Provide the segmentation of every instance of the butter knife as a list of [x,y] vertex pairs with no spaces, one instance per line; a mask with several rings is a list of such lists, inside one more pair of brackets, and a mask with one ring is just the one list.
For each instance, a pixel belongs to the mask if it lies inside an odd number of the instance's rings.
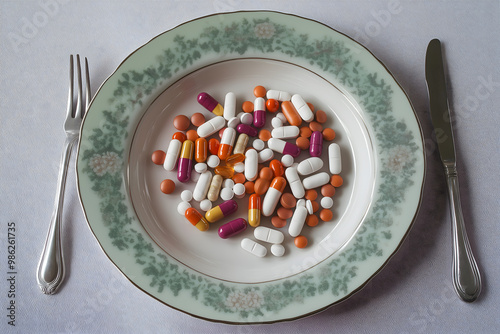
[[425,72],[430,104],[430,113],[437,139],[439,152],[444,168],[447,179],[447,185],[449,196],[452,223],[453,245],[453,255],[452,270],[453,284],[458,295],[466,302],[473,302],[481,292],[481,277],[468,240],[461,208],[456,163],[455,151],[450,112],[448,102],[441,44],[438,39],[432,39],[428,45],[425,64]]

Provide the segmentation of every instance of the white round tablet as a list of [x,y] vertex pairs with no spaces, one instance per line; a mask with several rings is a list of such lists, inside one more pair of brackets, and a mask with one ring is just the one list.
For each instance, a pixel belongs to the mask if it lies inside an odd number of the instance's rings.
[[212,207],[212,202],[210,200],[206,199],[200,202],[200,209],[204,211],[207,211],[211,209]]
[[236,163],[233,167],[234,171],[238,173],[243,173],[245,169],[245,164],[242,162],[238,162],[240,163]]
[[253,123],[253,117],[251,113],[243,113],[240,117],[240,119],[241,123],[250,125],[251,124]]
[[279,118],[282,122],[282,124],[286,124],[288,123],[286,118],[284,114],[280,112],[281,113],[277,113],[275,117]]
[[190,203],[183,201],[178,204],[177,209],[178,213],[183,216],[185,215],[185,211],[189,208],[191,207]]
[[320,202],[321,207],[325,208],[326,209],[330,209],[333,205],[333,199],[330,197],[323,197]]
[[191,190],[183,190],[181,194],[181,199],[186,202],[190,202],[193,198],[193,194]]
[[264,141],[263,141],[260,139],[255,139],[252,143],[253,148],[257,150],[258,151],[260,151],[264,149],[265,145]]
[[201,174],[202,173],[206,171],[207,171],[208,167],[206,163],[199,163],[195,164],[194,168],[196,172]]
[[232,189],[233,188],[224,188],[220,191],[220,195],[221,199],[225,201],[230,200],[234,197],[234,193]]
[[235,184],[233,180],[231,179],[225,179],[223,182],[223,188],[232,188],[234,185]]
[[273,244],[271,247],[271,253],[275,256],[280,257],[284,255],[285,251],[285,249],[283,245],[279,244]]
[[236,198],[243,198],[246,194],[246,190],[244,184],[240,183],[233,185],[233,191]]
[[281,119],[277,117],[273,117],[271,121],[271,124],[273,128],[279,128],[283,126],[283,123]]
[[294,162],[294,158],[290,155],[288,154],[286,154],[282,156],[281,161],[284,167],[287,167],[285,168],[292,166]]
[[240,125],[240,118],[238,117],[233,117],[228,121],[227,126],[232,128],[236,128],[239,123]]
[[213,168],[217,167],[220,163],[220,158],[216,155],[210,155],[207,160],[207,165],[212,168]]

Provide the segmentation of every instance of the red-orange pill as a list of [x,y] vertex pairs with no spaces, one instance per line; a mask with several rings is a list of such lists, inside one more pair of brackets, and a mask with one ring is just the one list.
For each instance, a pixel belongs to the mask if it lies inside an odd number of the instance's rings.
[[190,120],[187,116],[183,115],[179,115],[175,117],[173,123],[174,126],[177,130],[184,131],[188,129],[190,125]]
[[235,183],[245,183],[245,177],[243,173],[235,173],[232,179]]
[[266,91],[265,87],[258,85],[260,86],[256,86],[253,91],[255,97],[265,97],[267,92],[267,89]]
[[319,222],[319,220],[317,216],[313,214],[309,215],[308,215],[306,219],[306,224],[311,227],[317,226]]
[[268,99],[266,102],[266,109],[270,112],[276,112],[280,107],[280,102],[274,99]]
[[308,242],[307,238],[301,234],[294,239],[294,243],[297,248],[305,248],[307,246]]
[[313,133],[315,131],[320,131],[320,133],[323,129],[323,126],[319,123],[314,121],[309,123],[309,127]]
[[323,138],[324,140],[329,141],[333,140],[336,136],[336,134],[334,130],[330,128],[324,128],[322,132]]
[[316,122],[323,124],[324,123],[327,121],[327,117],[326,113],[322,110],[318,110],[317,112],[316,110],[315,118]]
[[266,129],[263,129],[259,131],[259,139],[260,139],[265,142],[267,142],[272,136],[270,131]]
[[277,213],[278,217],[285,220],[291,218],[293,214],[293,210],[282,207],[280,207],[279,209],[278,207]]
[[188,130],[186,133],[186,135],[187,139],[192,141],[195,142],[199,137],[196,130]]
[[318,195],[317,191],[313,189],[308,189],[305,194],[305,198],[312,201],[316,200],[316,199]]
[[334,186],[330,184],[327,184],[321,187],[321,194],[325,197],[330,197],[334,196],[335,192],[335,188]]
[[339,175],[335,175],[337,174],[333,175],[332,175],[330,180],[330,184],[337,188],[343,185],[343,178]]
[[302,122],[302,119],[296,109],[290,101],[283,101],[281,105],[282,111],[290,125],[296,126],[300,126]]
[[307,138],[311,137],[312,132],[310,128],[307,126],[305,126],[300,128],[300,135],[301,137],[305,137]]
[[208,152],[208,144],[206,139],[204,138],[197,138],[195,142],[195,158],[196,162],[204,162],[207,160]]
[[250,194],[254,193],[254,182],[250,181],[248,181],[244,183],[245,189],[246,194]]
[[311,201],[313,209],[313,211],[314,213],[318,211],[320,207],[320,204],[316,201]]
[[202,125],[206,121],[205,116],[201,113],[194,113],[191,117],[191,122],[194,126],[198,127]]
[[333,212],[329,209],[322,209],[320,213],[320,219],[323,221],[327,222],[331,220],[332,220],[333,216]]
[[265,167],[261,169],[259,173],[259,177],[255,182],[254,186],[254,190],[256,194],[261,195],[265,194],[269,188],[271,182],[274,177],[274,174],[271,168],[267,167]]
[[253,112],[254,108],[254,106],[253,102],[249,101],[244,101],[242,105],[242,109],[244,112],[249,113]]
[[182,132],[175,132],[172,137],[172,139],[175,139],[179,140],[182,144],[187,138],[187,136]]
[[273,159],[270,163],[269,166],[273,172],[275,177],[284,175],[284,167],[282,163],[278,160],[277,159]]
[[217,155],[218,153],[219,148],[220,144],[219,140],[218,140],[215,138],[211,138],[208,142],[208,149],[211,155]]
[[163,165],[166,155],[167,154],[163,151],[161,150],[157,150],[153,152],[152,157],[152,161],[157,165]]
[[271,220],[272,225],[277,228],[281,228],[285,226],[286,226],[286,220],[282,219],[277,216],[273,216]]
[[296,145],[302,150],[308,150],[310,145],[310,142],[308,138],[304,137],[297,137],[296,141]]
[[166,179],[161,182],[160,187],[161,191],[166,194],[170,194],[174,192],[175,188],[175,182],[170,179]]
[[295,207],[297,201],[295,197],[290,193],[283,193],[280,199],[280,202],[283,207],[287,209],[290,209]]

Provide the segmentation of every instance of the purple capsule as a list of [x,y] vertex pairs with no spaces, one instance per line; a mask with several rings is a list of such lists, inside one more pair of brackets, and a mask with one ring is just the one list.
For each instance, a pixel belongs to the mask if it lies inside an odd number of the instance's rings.
[[258,134],[258,130],[247,124],[240,124],[237,126],[237,130],[239,134],[244,133],[251,137],[256,137]]
[[218,233],[221,238],[226,239],[246,230],[247,226],[247,223],[245,219],[241,218],[237,218],[237,219],[231,221],[225,224],[224,224],[219,228]]
[[319,131],[314,131],[311,135],[310,139],[310,143],[309,152],[311,157],[320,157],[322,153],[323,140],[323,136],[321,132]]

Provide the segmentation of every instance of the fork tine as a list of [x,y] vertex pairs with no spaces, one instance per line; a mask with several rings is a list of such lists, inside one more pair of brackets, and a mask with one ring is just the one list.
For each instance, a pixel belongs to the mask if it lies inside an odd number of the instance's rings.
[[78,54],[76,55],[77,63],[77,103],[73,117],[77,117],[83,115],[82,106],[82,84],[81,71],[80,58]]
[[68,117],[72,116],[73,108],[73,86],[74,76],[74,72],[73,55],[70,55],[70,66],[69,77],[70,81],[68,97],[67,112],[67,117]]
[[89,74],[88,63],[86,56],[85,59],[85,75],[86,87],[86,91],[85,96],[86,94],[85,108],[81,116],[83,119],[83,117],[87,110],[89,106],[91,98],[90,76]]

